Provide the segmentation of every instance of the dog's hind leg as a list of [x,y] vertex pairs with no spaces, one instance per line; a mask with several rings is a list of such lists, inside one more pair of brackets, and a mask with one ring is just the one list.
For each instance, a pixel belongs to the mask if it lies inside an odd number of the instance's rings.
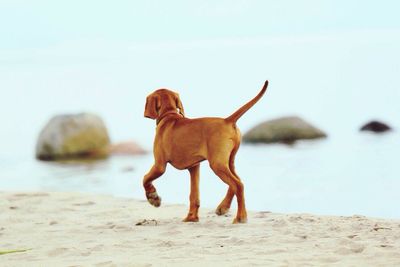
[[196,222],[199,220],[198,215],[198,210],[200,206],[199,191],[199,176],[200,164],[198,164],[193,167],[189,168],[189,170],[191,178],[191,182],[190,201],[190,207],[189,212],[187,216],[183,221],[186,222]]
[[155,179],[159,178],[165,171],[166,167],[166,164],[159,164],[155,163],[152,167],[149,172],[145,175],[143,180],[143,184],[146,194],[147,199],[150,204],[158,208],[161,204],[161,197],[159,197],[155,188],[152,183]]
[[[234,196],[234,193],[230,186],[225,197],[218,206],[216,210],[216,214],[221,216],[222,215],[226,214],[229,210]],[[235,156],[240,146],[236,146],[232,151],[229,160],[229,168],[232,174],[240,181],[240,179],[238,175],[237,175],[235,171],[234,162]]]
[[225,214],[228,213],[229,210],[234,196],[234,193],[230,186],[229,188],[228,186],[228,190],[225,197],[218,206],[215,211],[216,214],[220,216]]
[[232,223],[243,223],[247,222],[247,214],[245,206],[244,193],[244,185],[230,170],[228,161],[229,159],[226,160],[226,162],[222,161],[213,161],[209,159],[211,168],[220,179],[229,186],[230,189],[236,196],[238,204],[238,209],[236,217]]

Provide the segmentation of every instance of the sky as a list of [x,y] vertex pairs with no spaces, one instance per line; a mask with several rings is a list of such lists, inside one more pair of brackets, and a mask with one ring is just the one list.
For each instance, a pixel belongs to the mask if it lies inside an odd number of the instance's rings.
[[0,134],[1,146],[14,151],[16,136],[20,136],[19,147],[33,147],[38,132],[52,115],[85,111],[97,112],[105,119],[114,140],[133,138],[150,148],[154,132],[154,122],[143,119],[144,98],[156,88],[167,87],[179,92],[189,117],[210,116],[227,116],[255,95],[266,79],[270,79],[270,87],[266,95],[238,125],[245,130],[266,119],[284,115],[298,114],[326,129],[351,131],[370,118],[379,118],[400,126],[399,114],[400,34],[400,1],[331,1],[325,0],[281,1],[41,1],[0,0],[0,118],[5,126]]
[[60,1],[41,1],[1,0],[0,5],[0,48],[8,49],[44,48],[62,44],[83,41],[129,42],[144,42],[149,41],[158,42],[234,38],[250,38],[272,36],[332,33],[361,30],[397,30],[400,25],[398,14],[400,3],[394,0],[372,1],[315,0],[251,1],[238,0],[196,1],[112,1]]

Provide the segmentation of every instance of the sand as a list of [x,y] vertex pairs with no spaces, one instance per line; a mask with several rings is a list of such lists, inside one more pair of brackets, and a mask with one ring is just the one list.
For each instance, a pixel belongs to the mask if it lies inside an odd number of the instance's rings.
[[307,214],[281,214],[266,212],[249,212],[249,220],[247,224],[231,225],[235,209],[228,216],[217,217],[212,210],[201,209],[199,223],[181,223],[187,212],[187,207],[183,205],[166,205],[156,208],[143,201],[98,195],[71,193],[18,193],[0,192],[0,251],[19,250],[29,250],[0,255],[0,266],[326,266],[400,266],[400,220],[387,220],[356,216],[348,217],[318,216]]

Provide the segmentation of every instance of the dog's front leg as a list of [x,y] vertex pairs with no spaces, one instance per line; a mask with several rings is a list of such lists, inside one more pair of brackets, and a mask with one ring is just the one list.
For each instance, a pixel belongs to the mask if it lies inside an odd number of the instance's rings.
[[159,164],[155,163],[150,170],[144,177],[143,182],[143,184],[148,202],[152,205],[158,208],[161,204],[161,197],[159,197],[155,188],[152,183],[155,179],[159,178],[165,171],[166,167],[166,164]]
[[189,212],[187,216],[183,221],[186,222],[198,222],[199,220],[198,215],[198,211],[200,206],[199,193],[199,176],[200,164],[196,165],[196,166],[189,168],[189,170],[191,178],[191,182],[190,201],[190,207]]

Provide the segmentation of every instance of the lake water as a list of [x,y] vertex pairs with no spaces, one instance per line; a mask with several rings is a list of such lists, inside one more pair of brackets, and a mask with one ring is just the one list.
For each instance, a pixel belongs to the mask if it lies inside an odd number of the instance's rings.
[[[244,183],[248,210],[267,210],[275,212],[304,212],[322,214],[347,215],[357,214],[389,218],[400,218],[400,168],[399,159],[400,137],[400,85],[398,81],[400,70],[400,35],[398,31],[373,31],[369,32],[348,32],[290,37],[258,38],[241,40],[233,39],[162,43],[76,43],[43,49],[2,52],[0,64],[0,100],[2,128],[0,135],[0,190],[36,190],[93,192],[144,199],[141,179],[153,163],[151,154],[137,157],[113,157],[107,160],[90,163],[70,164],[37,162],[34,158],[34,149],[38,132],[53,114],[92,111],[103,117],[114,141],[135,140],[151,151],[155,125],[153,121],[143,118],[145,96],[156,88],[167,87],[179,91],[188,117],[213,116],[227,116],[257,93],[266,78],[270,80],[270,86],[264,98],[238,122],[243,133],[261,121],[285,115],[299,115],[328,133],[328,138],[324,140],[299,142],[292,146],[280,145],[242,145],[236,159],[237,171]],[[169,166],[166,173],[155,183],[164,203],[188,203],[189,181],[188,171],[178,171]],[[201,206],[215,208],[223,197],[227,188],[210,170],[206,161],[201,167]],[[394,132],[378,135],[358,132],[358,128],[367,121],[378,118],[394,126]]]

